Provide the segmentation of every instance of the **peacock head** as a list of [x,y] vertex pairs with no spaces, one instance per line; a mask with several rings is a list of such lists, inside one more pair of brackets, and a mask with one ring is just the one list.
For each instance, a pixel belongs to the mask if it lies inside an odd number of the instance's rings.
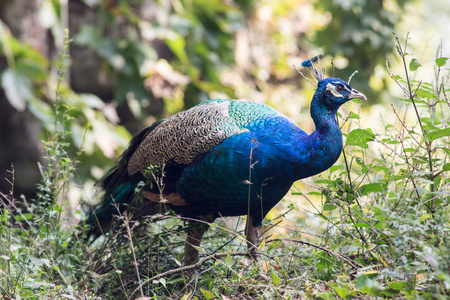
[[366,96],[362,93],[354,89],[346,82],[339,78],[325,77],[323,68],[315,66],[322,57],[321,55],[312,58],[303,62],[302,66],[309,68],[314,77],[318,80],[317,89],[313,99],[329,111],[336,112],[339,107],[346,102],[352,99],[356,99],[367,100]]
[[366,96],[362,93],[354,89],[346,82],[338,78],[327,77],[318,82],[316,93],[317,98],[324,106],[330,110],[336,110],[343,104],[348,101],[352,99],[356,99],[367,100]]

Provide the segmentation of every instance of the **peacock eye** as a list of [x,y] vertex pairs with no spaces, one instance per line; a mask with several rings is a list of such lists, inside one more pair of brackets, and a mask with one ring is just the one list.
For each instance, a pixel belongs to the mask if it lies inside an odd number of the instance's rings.
[[339,93],[340,93],[344,90],[344,86],[342,84],[338,84],[338,86],[337,84],[335,90]]

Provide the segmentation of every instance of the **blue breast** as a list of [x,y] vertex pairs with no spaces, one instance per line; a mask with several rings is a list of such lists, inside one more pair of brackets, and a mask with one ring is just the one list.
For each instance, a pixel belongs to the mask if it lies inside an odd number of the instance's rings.
[[218,216],[228,216],[245,215],[250,211],[262,218],[271,208],[277,204],[288,191],[294,181],[299,179],[294,165],[291,161],[299,160],[292,143],[307,139],[308,135],[285,117],[279,115],[261,118],[247,125],[248,132],[244,132],[228,138],[209,152],[196,160],[184,170],[177,184],[177,191],[191,206],[175,208],[178,212],[186,216],[197,216],[203,214],[214,213]]

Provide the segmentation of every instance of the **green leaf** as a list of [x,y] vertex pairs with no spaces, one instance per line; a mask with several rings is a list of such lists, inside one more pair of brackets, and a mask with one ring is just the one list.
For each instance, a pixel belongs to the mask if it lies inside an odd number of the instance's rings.
[[42,124],[47,127],[49,131],[53,130],[53,121],[54,116],[52,106],[51,104],[48,104],[41,100],[36,98],[31,98],[28,103],[29,104],[28,109],[37,119],[41,121]]
[[443,167],[442,171],[449,171],[450,169],[450,163],[446,163]]
[[346,144],[349,145],[358,146],[362,148],[368,148],[368,144],[367,143],[374,140],[376,135],[372,133],[370,129],[354,129],[349,133],[347,137]]
[[213,294],[210,292],[201,288],[200,289],[201,293],[205,296],[207,300],[215,298],[214,294]]
[[269,244],[269,247],[268,245],[267,251],[270,251],[275,248],[280,246],[281,244],[281,242],[280,241],[276,241],[274,242]]
[[349,296],[350,295],[352,291],[347,287],[346,287],[331,285],[333,289],[340,298],[345,299],[345,297]]
[[231,266],[233,262],[232,258],[229,252],[228,252],[226,257],[225,259],[225,263],[229,266]]
[[321,292],[317,293],[317,296],[313,298],[319,300],[335,300],[336,298],[335,294],[333,292],[329,291],[327,292]]
[[414,153],[418,151],[418,148],[417,148],[408,147],[404,149],[404,151],[410,153]]
[[374,171],[378,171],[383,172],[387,174],[389,174],[391,170],[390,168],[382,166],[375,166],[372,168]]
[[383,293],[383,295],[390,297],[390,296],[394,296],[400,293],[400,291],[395,289],[385,288],[387,289],[384,289],[382,293]]
[[360,292],[374,296],[380,296],[381,287],[376,281],[372,279],[367,275],[362,275],[357,277],[356,283],[356,287]]
[[449,58],[445,57],[439,57],[441,58],[437,58],[435,61],[437,66],[440,67],[444,66]]
[[346,117],[349,119],[360,119],[360,116],[354,113],[355,112],[350,112],[350,114]]
[[406,289],[407,283],[405,282],[393,282],[389,284],[388,288],[396,290],[401,291],[405,289]]
[[15,217],[17,221],[20,221],[21,222],[25,220],[31,220],[35,217],[34,214],[30,213],[25,213],[20,215],[19,215]]
[[191,299],[192,291],[190,291],[190,292],[184,295],[181,299],[182,300],[186,300]]
[[446,153],[446,154],[450,156],[450,149],[447,148],[442,146],[440,146],[436,147],[436,148],[441,150]]
[[266,239],[263,239],[259,246],[258,247],[259,251],[263,251],[261,250],[263,249],[265,245]]
[[[307,193],[309,195],[320,196],[323,194],[321,193],[316,191],[312,191]],[[297,194],[302,195],[304,194],[297,193]]]
[[352,226],[354,227],[365,228],[369,228],[372,227],[368,224],[361,222],[359,223],[357,223]]
[[332,210],[336,209],[337,206],[328,202],[326,202],[323,206],[323,211],[334,211]]
[[123,54],[118,47],[117,42],[109,38],[105,38],[98,41],[97,48],[95,48],[97,52],[101,57],[105,58],[108,63],[115,69],[120,71],[120,72],[125,74],[131,76],[136,72],[129,67],[125,69],[126,63],[126,59]]
[[362,158],[358,157],[355,158],[356,163],[362,167],[366,167],[366,166]]
[[167,45],[174,53],[183,64],[187,64],[188,62],[188,57],[186,51],[186,42],[184,38],[180,35],[172,31],[166,36],[166,41]]
[[416,180],[422,182],[426,184],[433,184],[434,182],[428,179],[420,177],[417,177]]
[[442,129],[438,129],[428,133],[426,136],[429,141],[433,141],[439,138],[443,137],[450,136],[450,128],[446,128]]
[[419,221],[421,222],[427,219],[432,218],[432,215],[430,214],[424,214],[420,217]]
[[339,169],[344,168],[344,165],[340,164],[336,164],[329,168],[329,172],[332,173]]
[[1,75],[1,85],[5,92],[7,99],[12,107],[13,107],[18,111],[22,111],[26,109],[26,104],[33,96],[33,94],[30,80],[24,76],[8,68]]
[[416,93],[416,96],[418,96],[422,98],[433,98],[431,99],[437,98],[435,94],[432,92],[425,89],[419,88]]
[[358,193],[360,193],[362,195],[366,195],[372,192],[374,193],[381,192],[386,189],[387,185],[384,183],[371,183],[362,186],[359,188],[358,189]]
[[94,48],[97,48],[101,39],[98,29],[94,26],[90,25],[82,25],[78,33],[75,37],[74,39],[74,43],[78,45],[88,45]]
[[43,1],[41,5],[38,16],[39,18],[39,24],[45,28],[51,28],[57,24],[58,20],[58,16],[52,3],[47,1]]
[[419,61],[417,59],[413,58],[410,63],[409,66],[410,70],[412,71],[416,71],[421,65]]
[[271,270],[271,277],[273,282],[277,287],[280,284],[281,280],[281,279],[272,267]]
[[159,281],[165,288],[166,286],[166,279],[164,278],[160,278]]

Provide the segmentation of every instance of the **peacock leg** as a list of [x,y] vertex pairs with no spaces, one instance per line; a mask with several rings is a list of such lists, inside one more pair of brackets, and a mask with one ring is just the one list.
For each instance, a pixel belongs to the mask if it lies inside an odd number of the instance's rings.
[[259,245],[259,240],[261,225],[255,225],[255,220],[253,216],[248,214],[247,219],[245,231],[247,242],[248,250],[250,257],[256,261],[259,261],[259,257],[260,255],[258,247]]
[[184,259],[185,265],[191,265],[197,262],[199,258],[199,254],[198,247],[200,246],[201,240],[203,236],[206,232],[211,224],[216,219],[212,216],[201,216],[198,221],[196,220],[188,220],[188,232],[187,237],[185,243],[185,255]]

